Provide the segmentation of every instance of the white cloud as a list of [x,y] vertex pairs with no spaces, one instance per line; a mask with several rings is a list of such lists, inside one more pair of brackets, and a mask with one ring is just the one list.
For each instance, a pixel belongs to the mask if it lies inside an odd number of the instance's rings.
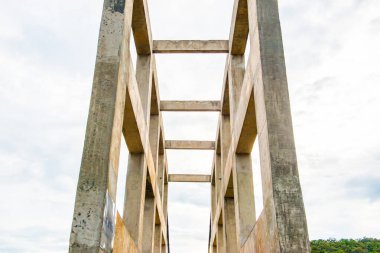
[[[374,214],[379,212],[379,198],[370,200],[370,194],[364,188],[376,174],[379,164],[379,133],[377,129],[380,123],[377,111],[380,105],[376,95],[380,78],[378,70],[380,52],[375,47],[380,41],[380,36],[373,31],[378,29],[377,23],[380,5],[378,1],[322,1],[299,4],[300,1],[282,2],[282,21],[288,68],[289,84],[300,170],[311,238],[346,237],[380,236],[380,232],[377,227],[373,226]],[[380,195],[378,191],[372,191],[372,194]],[[292,16],[286,13],[297,14]],[[356,188],[355,193],[352,188]]]

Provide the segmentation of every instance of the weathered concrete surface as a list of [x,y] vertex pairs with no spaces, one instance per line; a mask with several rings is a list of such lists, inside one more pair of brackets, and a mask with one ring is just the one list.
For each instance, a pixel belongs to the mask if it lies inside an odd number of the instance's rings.
[[[275,220],[274,213],[270,211],[271,216],[267,216],[267,212],[263,212],[260,216],[254,228],[251,232],[249,236],[240,249],[240,253],[250,253],[254,252],[261,253],[274,253],[281,252],[280,249],[278,237],[278,234],[276,230]],[[269,241],[268,238],[272,238]]]
[[[135,121],[130,121],[128,122],[124,121],[124,125],[137,124],[134,128],[136,128],[138,132],[132,132],[125,131],[124,135],[126,139],[133,137],[139,138],[143,151],[138,152],[146,163],[146,166],[148,171],[146,179],[149,179],[151,186],[151,190],[153,194],[157,201],[157,213],[160,218],[160,222],[164,225],[160,228],[162,228],[165,242],[167,241],[166,234],[167,236],[166,227],[166,217],[163,212],[162,199],[164,196],[161,199],[159,188],[156,181],[156,167],[157,165],[154,160],[153,155],[157,150],[151,149],[149,137],[149,125],[148,127],[146,121],[144,118],[144,107],[141,103],[141,101],[136,80],[132,74],[130,77],[128,88],[128,103],[126,103],[126,110],[131,110],[133,113]],[[165,150],[163,146],[160,150]],[[135,153],[130,150],[130,154]],[[129,71],[133,72],[133,68]],[[133,188],[133,184],[129,187]],[[144,181],[142,178],[140,182]],[[129,205],[126,202],[125,205]],[[149,107],[151,104],[149,102]],[[127,189],[129,186],[127,184]],[[144,199],[142,195],[141,198]],[[163,133],[162,128],[161,131]],[[163,142],[159,142],[162,144]]]
[[220,102],[218,101],[162,101],[160,102],[161,106],[161,111],[206,111],[204,112],[211,111],[220,111]]
[[165,143],[165,148],[168,149],[187,149],[206,150],[214,150],[215,148],[215,142],[213,141],[198,141],[178,140],[166,140]]
[[145,193],[147,173],[147,167],[143,154],[129,154],[127,174],[126,183],[126,187],[124,203],[124,209],[123,218],[125,225],[138,248],[140,249],[142,248],[143,226],[143,218],[145,199]]
[[185,182],[210,183],[211,179],[211,176],[209,175],[190,174],[168,174],[169,178],[168,181],[171,182]]
[[225,234],[226,252],[231,253],[237,253],[240,246],[238,243],[237,238],[235,211],[235,207],[234,198],[229,197],[224,199],[224,209],[223,213],[224,215],[223,220],[224,218]]
[[[310,250],[306,218],[298,172],[289,99],[287,80],[277,0],[248,0],[250,31],[258,31],[250,33],[252,48],[257,48],[255,36],[259,38],[259,49],[262,79],[254,83],[254,93],[257,116],[257,125],[259,141],[263,188],[265,212],[274,212],[280,248],[280,252],[304,253]],[[266,219],[271,216],[267,214]]]
[[228,40],[206,40],[204,41],[200,40],[154,40],[153,43],[153,52],[156,53],[229,53],[228,44]]
[[154,244],[153,253],[161,253],[162,245],[162,234],[160,233],[161,229],[160,224],[156,225],[155,224],[154,235]]
[[131,237],[123,222],[123,221],[118,212],[117,211],[116,222],[116,231],[115,235],[113,253],[139,253],[137,246],[134,244],[134,240]]
[[156,212],[156,206],[155,199],[151,196],[146,196],[144,210],[144,229],[143,227],[144,234],[142,240],[143,245],[142,246],[142,253],[152,253],[154,246],[154,233]]
[[[310,252],[306,220],[299,179],[292,126],[291,115],[277,0],[235,0],[230,36],[230,41],[152,41],[148,9],[146,0],[105,0],[101,26],[91,101],[70,239],[70,252],[112,252],[112,246],[115,252],[161,252],[169,243],[167,220],[168,181],[194,181],[211,182],[212,196],[211,228],[209,250],[213,252]],[[222,97],[220,101],[163,101],[161,106],[158,88],[154,53],[228,53],[223,81]],[[161,110],[184,111],[220,111],[216,141],[165,141],[161,114]],[[165,149],[190,149],[215,150],[211,175],[168,175]],[[121,137],[122,132],[130,151],[123,221],[115,210],[116,188]],[[264,209],[258,221],[255,221],[254,193],[252,182],[251,151],[255,140],[259,141],[264,200]],[[138,55],[136,75],[130,58],[129,43],[132,26]],[[244,54],[249,30],[251,52],[245,69]]]
[[219,225],[218,224],[217,235],[217,252],[220,253],[228,253],[226,252],[225,237],[223,224]]
[[137,53],[140,55],[147,55],[151,54],[152,50],[152,38],[150,25],[150,21],[147,2],[146,0],[134,0],[133,12],[132,27]]
[[[223,116],[232,114],[231,127],[231,141],[226,141],[223,137],[217,136],[217,144],[222,143],[221,186],[213,188],[218,199],[213,212],[210,240],[210,251],[212,251],[215,238],[219,238],[219,225],[227,222],[225,214],[222,223],[219,218],[225,207],[225,203],[218,198],[235,196],[235,212],[237,231],[240,240],[241,252],[310,252],[306,220],[298,172],[293,133],[287,81],[282,42],[277,0],[235,0],[230,37],[230,54],[227,60],[221,104]],[[254,220],[254,205],[246,201],[246,206],[240,204],[244,202],[244,190],[250,188],[249,183],[244,187],[244,172],[252,169],[249,162],[239,165],[239,160],[245,156],[249,158],[255,138],[259,143],[264,200],[264,209],[258,221]],[[248,63],[244,73],[243,60],[237,56],[244,54],[246,36],[247,22],[249,26],[250,46],[250,53]],[[213,166],[215,173],[215,186],[218,173],[217,166]],[[233,191],[231,191],[231,177],[233,177]],[[248,170],[238,170],[239,166]],[[223,126],[223,119],[218,127]]]
[[[115,204],[120,142],[126,89],[126,84],[118,81],[120,57],[123,43],[129,45],[130,26],[133,1],[117,1],[105,0],[103,10],[98,46],[91,100],[80,172],[78,183],[69,248],[69,252],[100,252],[100,242],[104,239],[104,221],[105,205],[108,195],[110,203]],[[116,220],[109,220],[111,224]]]
[[254,199],[253,177],[252,170],[252,164],[251,155],[236,155],[235,168],[233,168],[234,181],[235,203],[235,207],[236,221],[238,242],[240,248],[254,227],[256,220],[256,215]]
[[[253,105],[253,99],[251,98],[246,111],[244,112],[245,118],[243,121],[243,125],[240,136],[243,137],[238,139],[238,145],[236,149],[237,154],[232,157],[232,167],[233,187],[235,203],[236,235],[239,249],[254,227],[256,219],[254,197],[252,162],[250,154],[256,135],[255,109]],[[238,110],[245,74],[245,63],[243,55],[231,55],[230,57],[228,73],[229,79],[229,104],[232,117],[232,124],[242,117],[242,112]],[[244,16],[240,19],[247,18],[247,23],[248,21],[247,14],[244,15],[240,9],[240,14]]]
[[[116,189],[121,137],[123,131],[130,153],[129,166],[130,169],[127,188],[134,189],[126,193],[127,202],[124,214],[125,225],[128,237],[134,239],[136,248],[142,248],[142,236],[144,220],[145,192],[145,183],[149,177],[151,191],[150,198],[158,202],[155,207],[162,231],[164,244],[168,245],[166,220],[168,216],[164,212],[163,204],[168,204],[160,194],[167,194],[167,190],[160,189],[156,183],[157,157],[158,149],[157,140],[151,148],[149,134],[149,126],[151,99],[151,90],[155,92],[152,99],[157,106],[153,109],[159,118],[158,89],[151,89],[151,80],[155,73],[154,56],[142,55],[151,53],[152,47],[146,1],[142,0],[105,0],[99,38],[97,59],[95,69],[93,87],[80,174],[78,184],[70,242],[70,252],[111,252],[113,239],[121,240],[118,245],[124,245],[129,242],[119,224],[116,225],[115,210]],[[129,51],[132,20],[133,12],[133,27],[139,54],[137,70],[135,75]],[[160,148],[165,152],[164,147]],[[162,129],[158,130],[163,133]]]
[[249,30],[248,25],[247,5],[247,1],[235,0],[232,18],[230,33],[230,39],[229,43],[230,51],[232,55],[243,55],[245,51],[247,40]]

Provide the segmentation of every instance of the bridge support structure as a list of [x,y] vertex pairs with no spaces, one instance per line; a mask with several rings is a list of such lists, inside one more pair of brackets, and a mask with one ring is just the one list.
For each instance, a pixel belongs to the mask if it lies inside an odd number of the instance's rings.
[[[152,39],[148,9],[146,0],[105,0],[103,10],[88,121],[76,196],[70,241],[69,252],[76,253],[110,252],[121,253],[133,252],[154,253],[170,252],[169,243],[167,203],[168,203],[168,182],[184,183],[195,182],[209,183],[211,188],[210,234],[208,251],[221,253],[276,252],[306,253],[310,251],[306,218],[299,179],[294,139],[277,0],[235,0],[229,40],[198,40],[156,41]],[[160,101],[155,55],[160,53],[221,53],[227,55],[221,97],[220,101]],[[161,111],[207,111],[219,113],[219,121],[215,141],[165,140]],[[185,149],[214,150],[214,157],[210,175],[188,175],[168,174],[166,149]],[[124,211],[122,215],[117,212],[115,207],[121,138],[125,139],[129,152],[124,205]],[[256,219],[252,167],[251,152],[255,141],[259,144],[264,206],[262,213]],[[133,33],[137,52],[136,70],[133,66],[130,51],[131,33]],[[246,52],[248,40],[250,51]],[[248,53],[248,62],[244,61]]]

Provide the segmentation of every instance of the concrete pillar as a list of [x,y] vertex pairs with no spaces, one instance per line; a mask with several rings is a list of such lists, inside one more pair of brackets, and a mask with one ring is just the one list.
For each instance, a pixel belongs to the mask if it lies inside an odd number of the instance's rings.
[[154,237],[155,221],[156,211],[155,200],[148,192],[145,200],[144,211],[144,226],[143,230],[142,247],[142,253],[152,253],[154,245]]
[[217,153],[215,155],[215,179],[216,197],[216,201],[217,203],[220,202],[220,194],[222,186],[222,180],[223,174],[222,176],[221,159],[221,155]]
[[221,122],[221,153],[222,171],[222,175],[224,174],[226,161],[227,161],[229,151],[231,143],[231,132],[230,115],[222,115]]
[[225,235],[226,243],[225,241],[226,247],[226,252],[231,253],[237,253],[238,251],[238,247],[236,231],[235,209],[234,197],[226,197],[224,200],[224,212],[223,210],[224,217],[225,231],[226,237]]
[[155,226],[154,237],[154,248],[153,253],[161,253],[162,243],[162,237],[161,226],[160,224],[156,224]]
[[[234,192],[236,228],[237,241],[240,248],[246,240],[250,234],[255,224],[256,220],[254,200],[253,177],[251,159],[250,155],[247,151],[247,154],[235,154],[233,161],[232,172]],[[245,62],[244,55],[230,55],[229,76],[229,102],[232,121],[232,125],[234,125],[237,115],[237,109],[239,105],[240,98],[245,72]]]
[[111,252],[115,228],[115,213],[116,187],[118,171],[120,146],[123,120],[126,89],[126,83],[118,82],[119,66],[129,62],[122,58],[126,53],[124,49],[129,47],[133,0],[123,1],[117,1],[105,0],[104,3],[100,30],[90,106],[80,172],[77,189],[72,226],[70,238],[69,252],[99,252],[102,248],[103,252]]
[[148,126],[150,125],[149,122],[151,109],[151,105],[152,83],[152,57],[149,55],[138,55],[137,57],[136,68],[136,78],[137,82],[142,105],[143,107],[144,117],[146,121]]
[[294,140],[285,64],[277,0],[248,0],[249,27],[250,33],[251,49],[257,49],[257,56],[261,66],[261,78],[256,79],[254,86],[254,95],[260,152],[260,160],[262,172],[262,178],[264,201],[264,208],[267,219],[275,223],[275,229],[267,227],[273,233],[277,230],[279,241],[279,252],[310,252],[307,225],[298,171]]
[[[124,222],[131,236],[140,250],[142,249],[143,233],[144,208],[145,204],[145,195],[147,175],[147,165],[145,155],[144,153],[131,153],[129,156],[124,204],[124,212],[123,216]],[[151,66],[151,56],[147,55],[140,55],[137,57],[136,70],[136,79],[138,83],[138,88],[145,120],[148,127],[150,124],[150,105],[152,86],[151,77],[152,73]]]
[[162,244],[161,247],[161,253],[167,253],[166,246],[167,245]]
[[229,78],[229,99],[230,111],[232,122],[234,122],[239,101],[240,101],[240,97],[245,71],[245,60],[244,55],[230,55]]
[[144,154],[129,154],[126,183],[126,189],[124,203],[124,210],[123,217],[124,223],[135,243],[140,250],[142,246],[143,227],[145,196],[146,183],[147,171],[147,167],[145,159]]
[[227,253],[226,251],[225,244],[224,231],[223,224],[219,224],[218,226],[217,237],[217,252],[220,253]]
[[216,175],[215,164],[214,167],[214,179],[212,179],[211,186],[211,225],[216,212],[217,203],[217,199],[216,194],[217,194],[216,190],[216,186],[215,184],[217,180]]
[[239,246],[243,245],[250,234],[256,222],[255,206],[254,199],[253,179],[252,172],[252,162],[250,154],[237,154],[235,160],[232,170],[234,181],[235,203],[235,211],[237,231],[238,240]]
[[[161,200],[163,208],[164,211],[164,206],[165,198],[164,194],[165,176],[165,155],[159,150],[159,146],[157,142],[158,154],[158,164],[156,178],[156,182],[158,186],[159,192],[162,199]],[[162,234],[161,225],[159,222],[159,219],[156,215],[156,220],[154,238],[154,253],[159,253],[164,252],[163,249],[165,248],[164,241]]]

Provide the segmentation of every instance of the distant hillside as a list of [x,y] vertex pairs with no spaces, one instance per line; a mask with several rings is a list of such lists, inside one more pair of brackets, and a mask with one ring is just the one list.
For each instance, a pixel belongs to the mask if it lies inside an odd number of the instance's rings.
[[322,240],[315,240],[311,242],[312,253],[380,253],[380,240],[372,238],[364,238],[356,240],[350,239],[344,239],[338,240],[334,239]]

